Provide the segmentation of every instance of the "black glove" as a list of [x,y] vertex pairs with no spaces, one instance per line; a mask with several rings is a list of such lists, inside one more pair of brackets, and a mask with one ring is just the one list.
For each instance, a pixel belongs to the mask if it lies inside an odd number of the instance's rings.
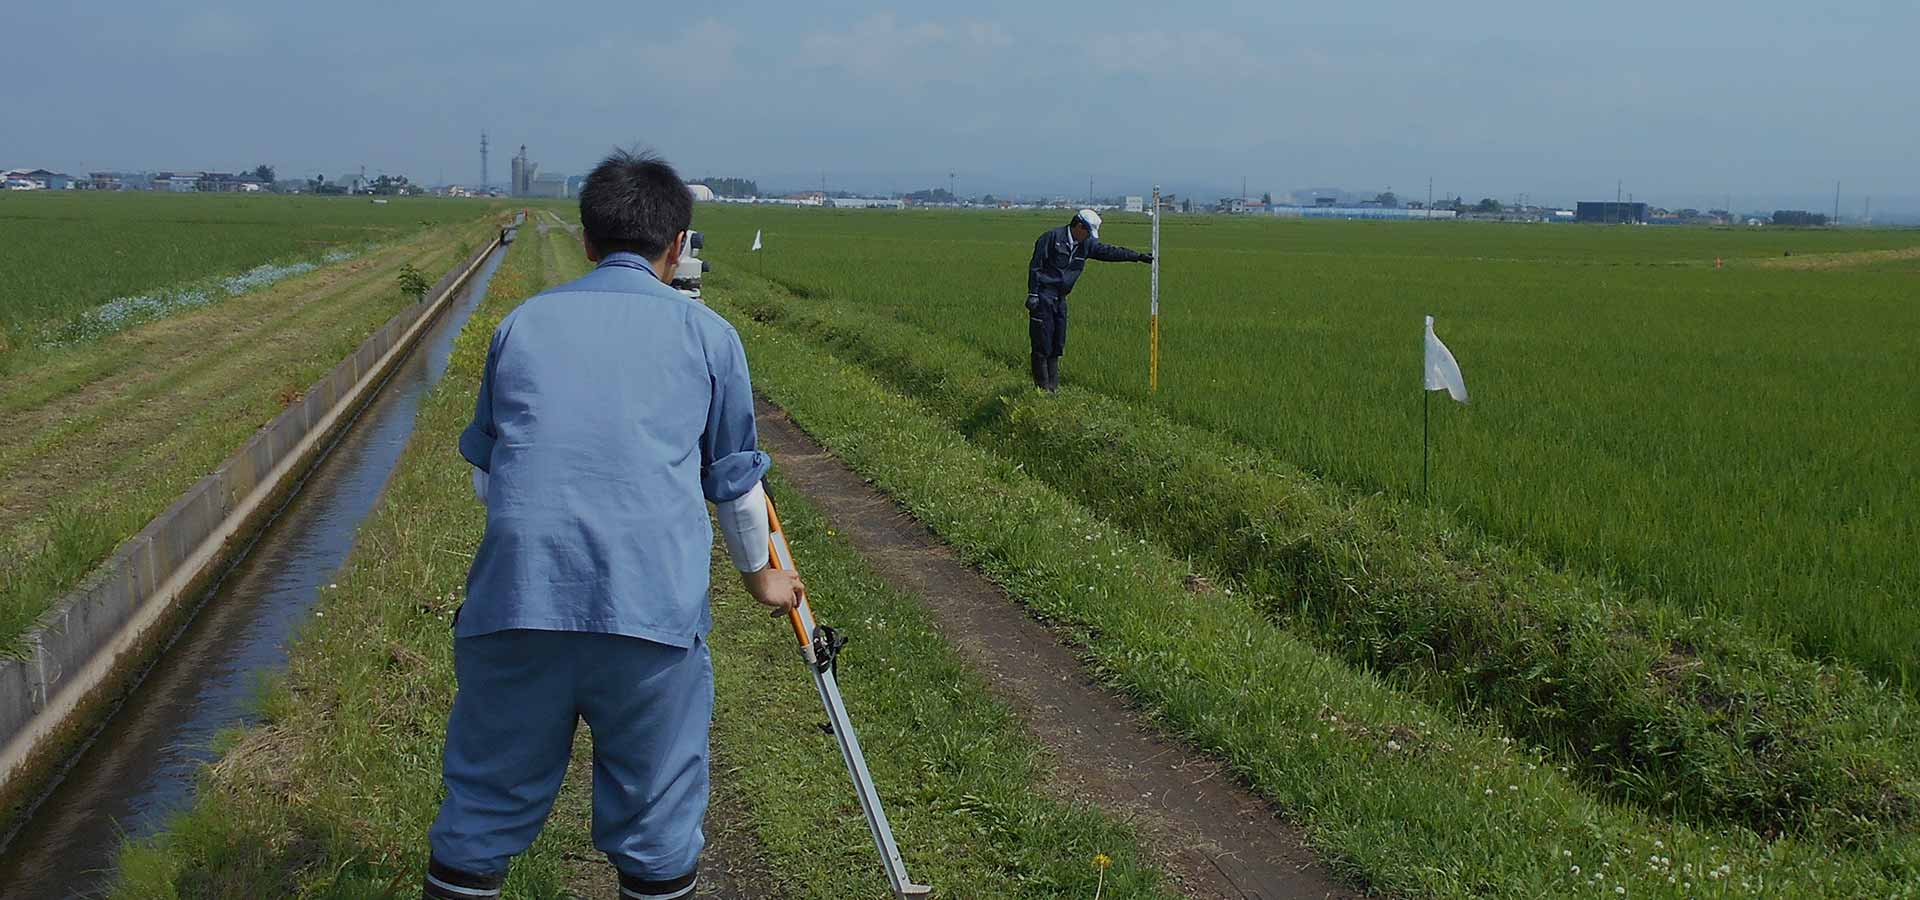
[[1025,304],[1027,309],[1031,312],[1036,310],[1040,304],[1040,300],[1038,294],[1029,294],[1026,299]]
[[1151,263],[1155,260],[1153,254],[1150,253],[1140,254],[1139,262],[1146,263]]

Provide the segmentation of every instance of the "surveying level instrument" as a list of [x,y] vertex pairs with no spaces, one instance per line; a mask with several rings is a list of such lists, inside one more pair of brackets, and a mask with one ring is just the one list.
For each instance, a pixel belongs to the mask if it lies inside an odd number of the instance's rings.
[[711,268],[700,255],[704,245],[704,235],[696,229],[684,232],[679,263],[675,269],[670,286],[696,301],[701,301],[701,289],[704,272]]
[[[789,618],[827,714],[828,727],[838,743],[896,900],[930,896],[932,887],[914,883],[908,875],[840,693],[836,678],[836,659],[846,640],[829,627],[816,624],[803,593],[796,607],[789,611]],[[771,564],[777,568],[797,573],[770,494],[767,498]]]

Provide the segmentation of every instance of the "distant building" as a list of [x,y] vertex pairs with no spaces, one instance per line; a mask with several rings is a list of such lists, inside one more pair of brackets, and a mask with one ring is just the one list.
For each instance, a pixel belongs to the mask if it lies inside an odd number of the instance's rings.
[[532,196],[533,184],[539,164],[528,161],[526,146],[521,144],[519,154],[511,159],[511,180],[510,195],[516,197]]
[[1268,213],[1278,218],[1315,219],[1417,220],[1449,220],[1458,217],[1453,209],[1425,209],[1372,206],[1277,206],[1271,208]]
[[824,205],[831,208],[847,209],[856,208],[882,208],[897,209],[906,207],[906,201],[902,199],[886,198],[833,198],[825,201]]
[[66,190],[72,186],[74,179],[69,175],[39,168],[30,170],[16,169],[0,173],[0,178],[6,181],[11,188],[22,190]]
[[107,172],[89,172],[85,185],[88,189],[109,191],[144,190],[151,188],[150,177],[145,173],[120,172],[111,171]]
[[1135,213],[1144,211],[1145,198],[1141,196],[1135,196],[1129,195],[1124,198],[1123,205],[1124,212]]
[[1575,216],[1576,221],[1590,223],[1625,224],[1644,224],[1648,218],[1648,204],[1641,202],[1613,202],[1577,202]]
[[181,172],[161,171],[150,178],[151,189],[155,191],[185,193],[197,191],[199,182],[204,173],[200,172]]
[[546,174],[533,178],[527,185],[524,196],[548,198],[564,198],[569,197],[567,176],[555,174]]

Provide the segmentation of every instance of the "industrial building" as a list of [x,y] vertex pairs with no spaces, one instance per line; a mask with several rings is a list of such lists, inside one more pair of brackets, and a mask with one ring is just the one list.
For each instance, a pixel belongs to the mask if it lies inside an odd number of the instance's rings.
[[1629,224],[1645,224],[1648,216],[1648,204],[1643,202],[1577,202],[1575,217],[1576,221],[1586,223]]
[[532,179],[524,196],[546,198],[565,198],[570,196],[567,176],[555,174],[544,174]]
[[518,154],[511,159],[511,176],[510,195],[514,197],[533,196],[532,190],[538,165],[528,160],[526,146],[521,144]]
[[1270,214],[1279,218],[1310,219],[1314,218],[1339,219],[1398,220],[1443,220],[1456,218],[1456,212],[1451,209],[1432,209],[1342,206],[1276,206],[1270,209]]

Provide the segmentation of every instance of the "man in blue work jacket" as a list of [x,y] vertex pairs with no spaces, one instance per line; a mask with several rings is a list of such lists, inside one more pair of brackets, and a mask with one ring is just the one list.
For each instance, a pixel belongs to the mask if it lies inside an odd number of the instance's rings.
[[757,448],[753,403],[742,343],[725,319],[669,287],[692,216],[691,194],[671,166],[649,155],[615,152],[593,170],[579,196],[585,246],[597,269],[573,282],[531,298],[506,316],[492,336],[473,419],[458,441],[488,515],[486,528],[469,573],[465,603],[455,618],[454,658],[458,689],[448,723],[443,769],[446,796],[432,829],[424,895],[431,900],[484,900],[498,896],[510,862],[536,838],[565,775],[578,719],[584,718],[593,736],[593,840],[616,869],[623,899],[668,900],[693,894],[708,794],[708,733],[713,700],[708,592],[712,536],[706,502],[714,502],[729,554],[755,600],[777,610],[793,607],[804,588],[790,572],[768,567],[768,518],[761,480],[771,463]]
[[1067,328],[1067,298],[1088,259],[1112,262],[1152,262],[1152,255],[1101,242],[1098,237],[1101,219],[1091,208],[1078,211],[1068,225],[1046,231],[1036,241],[1029,267],[1029,288],[1025,306],[1028,310],[1032,376],[1037,387],[1048,392],[1057,391],[1059,384],[1059,359],[1063,355]]

